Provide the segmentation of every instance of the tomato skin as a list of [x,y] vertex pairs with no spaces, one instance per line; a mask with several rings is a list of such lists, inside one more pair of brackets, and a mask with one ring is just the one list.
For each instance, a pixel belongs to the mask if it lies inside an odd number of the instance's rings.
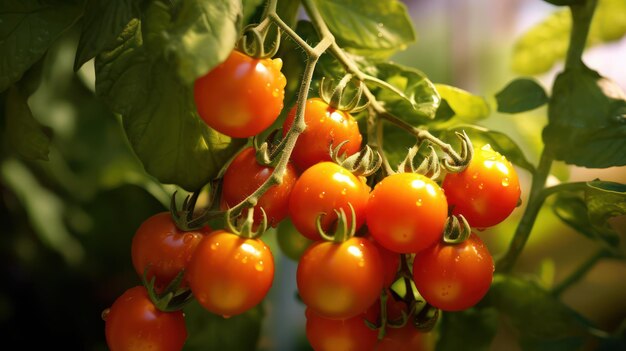
[[[165,287],[178,275],[181,270],[185,269],[191,259],[196,247],[203,237],[211,231],[207,226],[201,230],[185,232],[178,229],[173,221],[169,212],[163,212],[150,217],[141,224],[132,240],[131,255],[133,265],[138,275],[142,277],[147,267],[147,277],[148,281],[155,276],[155,286],[160,287]],[[186,286],[186,278],[184,278],[182,286]]]
[[370,233],[379,244],[392,251],[400,253],[416,253],[437,242],[441,237],[448,214],[448,210],[446,198],[440,187],[432,180],[422,175],[411,173],[392,174],[379,182],[370,194],[366,210],[366,220]]
[[182,350],[187,337],[187,332],[183,315],[181,311],[171,312],[163,312],[157,309],[148,296],[146,289],[142,286],[137,286],[127,290],[114,302],[105,318],[105,333],[108,347],[112,351],[133,351],[140,350],[169,351]]
[[422,333],[409,322],[404,326],[400,328],[387,328],[386,333],[382,340],[376,345],[375,351],[429,351],[434,350],[434,341],[431,333]]
[[289,202],[289,215],[296,229],[303,235],[312,240],[321,240],[316,228],[316,219],[322,213],[326,214],[322,219],[322,228],[327,231],[337,219],[336,210],[343,209],[347,216],[349,223],[352,223],[351,212],[348,203],[354,208],[357,230],[365,221],[364,211],[368,200],[369,187],[361,180],[344,168],[334,163],[328,162],[322,162],[307,169],[299,178],[292,190]]
[[479,302],[487,292],[492,281],[494,269],[493,259],[487,248],[476,234],[472,233],[467,240],[457,245],[450,245],[440,242],[417,254],[414,259],[413,270],[414,281],[418,290],[427,302],[443,311],[457,311],[466,309],[473,306]]
[[377,249],[368,239],[353,237],[342,243],[319,241],[311,245],[300,259],[297,270],[297,284],[300,295],[304,303],[312,310],[323,317],[331,319],[344,319],[351,318],[365,312],[376,300],[379,296],[383,286],[383,269],[381,260]]
[[194,96],[198,114],[209,126],[219,132],[232,137],[243,138],[256,135],[268,127],[275,121],[283,107],[284,89],[286,82],[285,76],[281,73],[282,63],[281,59],[256,59],[234,50],[225,61],[194,82]]
[[[311,98],[306,101],[304,119],[307,127],[299,136],[294,149],[291,155],[291,159],[299,170],[303,171],[317,163],[331,160],[329,153],[331,143],[335,147],[345,140],[349,142],[340,148],[340,154],[345,152],[348,156],[354,154],[360,150],[362,139],[357,123],[349,113],[331,107],[319,98]],[[295,119],[297,106],[294,106],[288,115],[283,126],[283,136],[287,134]]]
[[395,282],[395,278],[400,264],[400,254],[389,250],[384,247],[374,240],[371,235],[366,235],[365,237],[375,244],[376,248],[377,248],[383,264],[384,276],[384,286],[387,288],[391,286]]
[[[259,188],[271,175],[273,171],[272,167],[259,165],[256,159],[256,153],[254,147],[250,147],[243,150],[240,154],[236,156],[228,167],[223,178],[221,200],[221,209],[225,210],[230,207],[235,206]],[[274,227],[287,216],[289,196],[297,178],[297,174],[294,167],[289,162],[281,184],[273,186],[266,191],[259,199],[255,207],[254,218],[255,223],[260,223],[262,218],[261,207],[265,212],[269,225]]]
[[277,231],[277,242],[282,252],[289,258],[295,261],[298,261],[302,255],[313,242],[299,233],[292,223],[290,219],[284,219],[279,225]]
[[315,351],[364,351],[373,350],[377,341],[377,331],[368,328],[364,321],[363,315],[359,315],[345,320],[333,320],[322,317],[313,311],[307,308],[305,313],[307,318],[306,327],[306,335],[312,347]]
[[231,316],[240,314],[252,308],[262,301],[271,287],[274,274],[274,261],[271,251],[261,240],[243,238],[223,230],[217,230],[204,238],[198,246],[188,267],[188,278],[190,287],[194,296],[203,307],[213,313],[225,316]]
[[496,225],[506,219],[516,207],[521,193],[519,182],[515,169],[507,159],[492,149],[488,144],[483,147],[475,150],[474,156],[468,167],[463,172],[447,174],[442,185],[446,195],[453,214],[462,214],[471,226],[477,228],[484,228]]

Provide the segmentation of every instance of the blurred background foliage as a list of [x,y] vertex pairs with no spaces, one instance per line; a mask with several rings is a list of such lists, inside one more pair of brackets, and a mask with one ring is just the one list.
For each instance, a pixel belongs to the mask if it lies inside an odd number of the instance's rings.
[[[76,75],[73,70],[74,57],[79,40],[78,22],[56,41],[46,56],[28,72],[23,89],[41,84],[27,102],[33,114],[23,123],[39,123],[45,127],[39,138],[50,139],[48,159],[36,161],[37,152],[26,147],[37,140],[13,140],[3,131],[12,118],[5,111],[18,109],[27,101],[19,93],[5,91],[0,98],[1,157],[0,162],[0,251],[2,281],[0,288],[0,332],[4,345],[18,345],[24,349],[45,345],[57,345],[67,350],[105,350],[104,327],[100,315],[124,290],[140,283],[130,261],[130,245],[133,234],[141,222],[154,213],[165,210],[175,187],[160,184],[147,174],[131,150],[118,117],[109,111],[94,95],[95,84],[93,62],[87,62]],[[486,98],[491,106],[491,116],[479,124],[509,135],[519,145],[531,163],[536,164],[541,146],[541,131],[546,122],[546,107],[517,115],[506,115],[496,112],[493,95],[519,74],[534,74],[547,91],[559,69],[568,29],[567,16],[558,13],[536,28],[556,7],[537,0],[448,0],[442,1],[406,0],[418,35],[418,42],[392,58],[396,62],[422,70],[433,82],[456,86]],[[295,279],[296,263],[278,252],[274,232],[264,236],[275,253],[276,277],[266,303],[243,316],[225,320],[198,316],[193,306],[187,311],[190,327],[189,349],[209,349],[213,339],[240,337],[242,343],[229,347],[246,349],[260,336],[258,348],[264,350],[289,350],[308,349],[304,333],[304,308],[295,298]],[[560,281],[597,250],[589,240],[562,224],[552,212],[550,199],[540,214],[529,242],[517,266],[517,271],[535,277],[547,288]],[[615,260],[601,260],[581,281],[562,295],[563,301],[602,329],[612,331],[624,326],[626,314],[626,266]],[[625,28],[608,30],[598,21],[592,29],[590,44],[598,44],[586,51],[585,62],[626,89],[626,39],[620,39]],[[560,180],[584,181],[598,178],[626,183],[626,168],[593,170],[557,163],[548,182]],[[505,223],[481,233],[495,257],[504,253],[523,209],[519,208]],[[498,330],[492,350],[516,350],[516,335],[505,321]],[[601,13],[597,16],[622,16],[613,22],[626,24],[626,10]],[[626,221],[622,216],[611,223],[622,235],[626,234]],[[518,167],[523,189],[529,189],[530,175]],[[253,330],[248,338],[237,336],[240,332]],[[537,68],[532,64],[539,61],[552,63]],[[541,61],[532,55],[540,55],[551,59]]]

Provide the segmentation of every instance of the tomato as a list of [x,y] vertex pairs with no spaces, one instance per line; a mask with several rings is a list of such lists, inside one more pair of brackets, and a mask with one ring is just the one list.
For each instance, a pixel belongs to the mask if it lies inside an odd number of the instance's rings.
[[400,328],[387,328],[386,333],[382,340],[376,345],[375,351],[427,351],[434,350],[434,339],[431,333],[422,333],[409,322],[406,325]]
[[439,186],[429,178],[419,174],[409,173],[400,173],[388,176],[376,185],[374,189],[370,194],[366,210],[366,221],[370,232],[376,241],[389,250],[400,253],[416,253],[437,242],[441,237],[448,214],[448,209],[445,195]]
[[[334,109],[322,100],[318,98],[307,99],[305,109],[305,113],[304,117],[306,125],[305,131],[299,136],[293,151],[291,157],[298,169],[304,170],[317,163],[325,161],[331,161],[329,153],[331,143],[334,148],[344,141],[349,141],[345,145],[340,148],[340,154],[345,153],[348,155],[354,154],[360,150],[362,138],[358,128],[358,124],[350,114],[344,111]],[[284,123],[283,130],[283,136],[287,133],[293,123],[296,113],[296,105],[290,112]]]
[[239,315],[260,303],[266,295],[272,284],[274,273],[274,262],[272,254],[268,247],[260,240],[243,238],[231,233],[221,230],[217,230],[204,238],[198,246],[188,267],[188,278],[190,287],[194,296],[203,307],[213,313],[225,316]]
[[305,251],[313,242],[300,234],[289,219],[285,219],[279,224],[277,232],[277,239],[278,245],[283,253],[292,260],[298,261]]
[[432,305],[444,311],[457,311],[466,309],[473,306],[481,300],[487,292],[492,281],[494,269],[494,263],[491,255],[486,247],[477,235],[472,233],[466,241],[456,245],[449,245],[441,242],[415,255],[413,266],[413,276],[417,289],[425,300]]
[[307,169],[299,178],[292,190],[289,202],[289,215],[294,225],[301,234],[312,240],[321,240],[316,228],[316,219],[321,213],[325,214],[322,219],[322,228],[327,231],[337,219],[336,210],[343,209],[347,216],[349,223],[352,223],[351,212],[348,203],[354,208],[356,220],[356,227],[359,228],[364,222],[364,212],[368,199],[369,187],[361,180],[344,168],[334,163],[328,162],[322,162]]
[[298,265],[297,274],[297,284],[300,295],[304,303],[310,308],[323,317],[334,319],[345,319],[353,317],[366,311],[376,300],[379,296],[383,287],[383,268],[379,254],[375,246],[368,239],[353,237],[341,243],[321,241],[312,244],[302,256]]
[[400,254],[389,250],[382,246],[370,236],[366,237],[371,240],[375,245],[380,255],[383,264],[384,276],[384,286],[387,287],[391,286],[395,280],[396,275],[399,267],[400,261]]
[[[164,287],[172,281],[188,264],[197,245],[210,230],[208,227],[195,231],[184,232],[179,230],[173,221],[169,212],[163,212],[150,217],[141,224],[132,240],[131,252],[132,262],[137,273],[142,277],[147,267],[147,279],[149,280],[155,277],[155,286]],[[187,284],[184,279],[183,286]]]
[[194,85],[194,96],[198,114],[209,126],[219,132],[232,137],[242,138],[256,135],[271,125],[276,119],[283,108],[284,90],[286,83],[286,77],[281,73],[282,59],[256,59],[234,50],[227,59],[204,76],[197,79]]
[[[269,178],[273,171],[272,167],[260,165],[257,161],[254,147],[245,148],[239,155],[238,154],[228,167],[223,178],[221,200],[221,206],[223,210],[238,204],[255,191]],[[297,177],[296,171],[292,165],[288,164],[281,184],[273,186],[266,191],[259,199],[255,208],[254,217],[255,223],[260,223],[262,218],[262,214],[259,208],[263,208],[267,217],[268,224],[275,227],[279,222],[287,216],[289,195],[296,181]]]
[[141,286],[137,286],[128,290],[115,301],[105,316],[105,332],[107,344],[111,351],[134,351],[138,350],[173,351],[182,349],[187,337],[187,332],[182,311],[170,312],[163,312],[157,309],[150,299],[145,288]]
[[368,328],[362,314],[345,320],[335,320],[324,318],[309,309],[305,312],[307,318],[306,327],[306,335],[312,347],[315,351],[362,351],[373,350],[377,341],[377,331]]
[[496,225],[508,217],[517,206],[521,191],[518,178],[515,170],[510,162],[506,158],[495,151],[488,144],[483,147],[475,150],[474,156],[468,167],[463,172],[447,174],[442,185],[451,208],[453,214],[462,214],[471,226],[477,228],[484,228]]

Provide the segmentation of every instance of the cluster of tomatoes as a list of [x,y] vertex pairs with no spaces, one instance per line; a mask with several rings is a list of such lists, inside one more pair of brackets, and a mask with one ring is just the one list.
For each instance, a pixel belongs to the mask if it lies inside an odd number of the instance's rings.
[[[395,173],[382,178],[372,189],[366,178],[332,161],[329,149],[336,148],[338,153],[348,156],[360,152],[362,140],[357,123],[349,113],[332,107],[321,98],[306,100],[304,114],[306,129],[299,135],[281,182],[264,193],[255,204],[253,221],[257,224],[265,220],[274,227],[288,217],[299,234],[311,241],[299,258],[297,274],[298,293],[307,308],[307,337],[315,350],[416,350],[424,347],[424,337],[410,322],[382,333],[371,326],[381,326],[381,319],[396,320],[406,316],[407,304],[387,292],[396,279],[412,279],[423,300],[444,311],[456,311],[472,307],[487,293],[495,267],[490,253],[475,233],[459,244],[446,244],[441,237],[450,215],[463,215],[473,228],[484,228],[497,224],[509,215],[518,203],[520,191],[515,171],[506,159],[488,147],[477,149],[471,163],[463,172],[446,174],[441,186],[429,177],[414,173]],[[187,336],[182,312],[160,308],[158,298],[173,296],[167,285],[174,280],[210,312],[227,317],[243,313],[262,301],[271,287],[274,273],[274,260],[269,248],[251,231],[201,229],[185,232],[177,228],[169,213],[160,213],[146,220],[137,231],[132,244],[132,260],[137,273],[154,282],[149,287],[135,286],[117,299],[106,315],[106,338],[112,351],[139,349],[151,346],[153,350],[180,350]],[[195,97],[198,113],[210,127],[229,136],[243,138],[255,136],[273,123],[282,109],[285,83],[279,59],[254,59],[235,50],[224,63],[195,82]],[[220,206],[225,210],[242,202],[272,175],[274,167],[258,162],[253,146],[240,151],[227,168],[222,179]],[[283,124],[283,137],[290,129],[296,116],[295,106]]]

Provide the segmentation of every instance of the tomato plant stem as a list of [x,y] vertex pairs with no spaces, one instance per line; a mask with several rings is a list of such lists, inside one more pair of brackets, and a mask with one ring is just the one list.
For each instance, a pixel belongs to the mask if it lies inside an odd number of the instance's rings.
[[582,58],[582,54],[585,47],[590,26],[593,15],[597,4],[597,0],[588,0],[579,5],[571,5],[570,7],[572,18],[572,30],[570,36],[570,40],[565,63],[565,68],[573,68],[583,66]]

